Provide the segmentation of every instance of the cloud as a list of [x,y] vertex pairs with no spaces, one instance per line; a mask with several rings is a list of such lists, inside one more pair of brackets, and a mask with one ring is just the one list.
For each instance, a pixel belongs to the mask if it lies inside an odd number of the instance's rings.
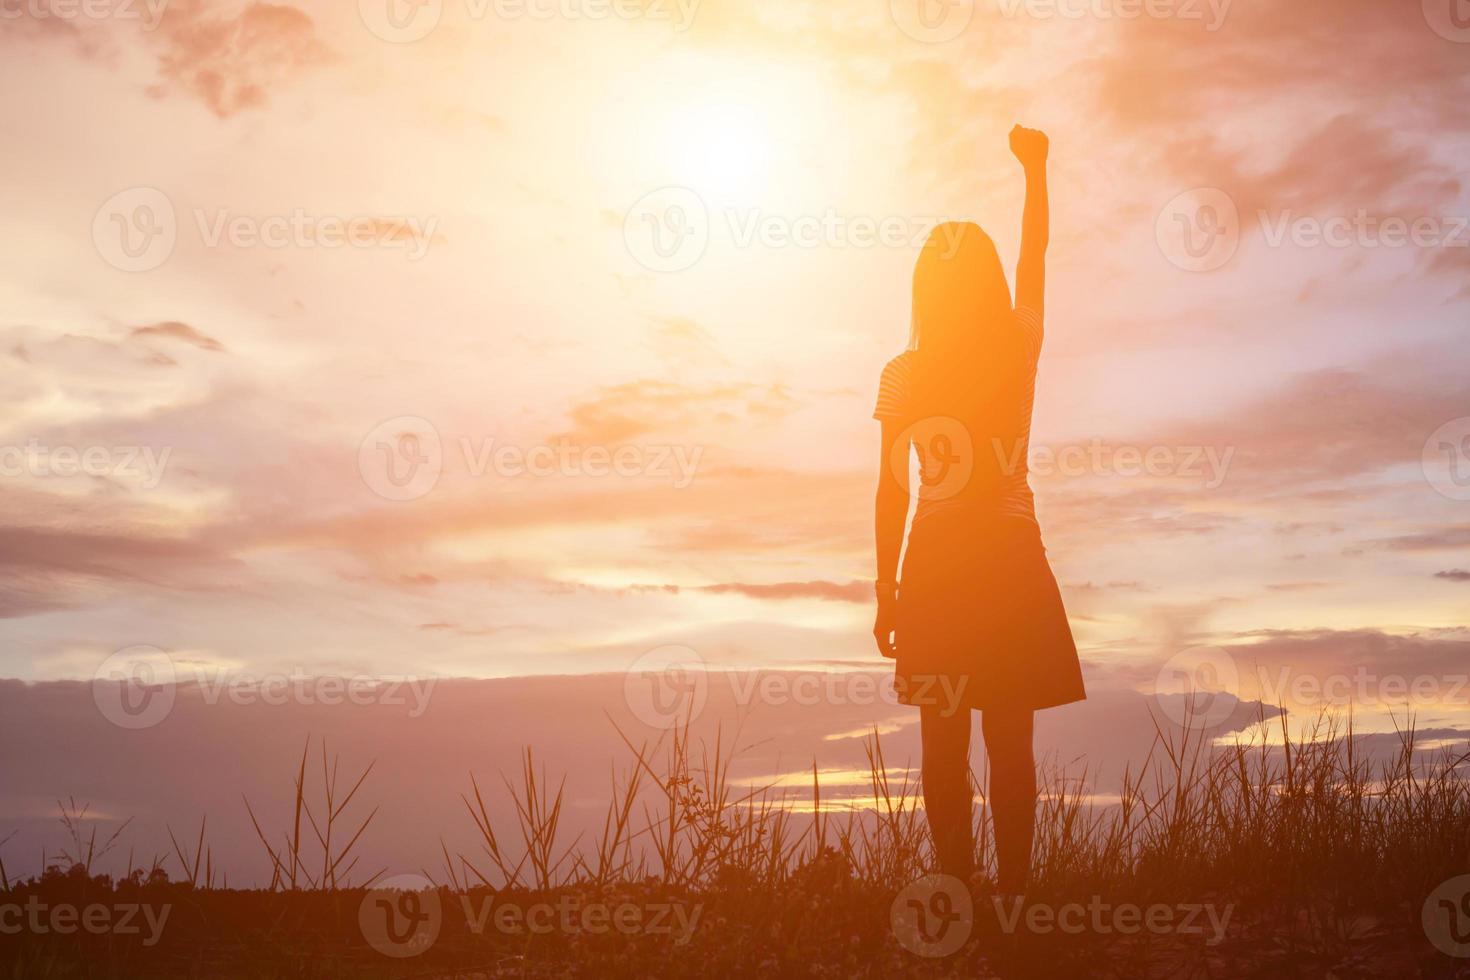
[[791,582],[763,584],[733,583],[719,583],[699,586],[657,585],[637,585],[616,591],[624,593],[660,593],[676,595],[686,592],[698,592],[716,594],[734,594],[764,600],[813,599],[844,602],[865,603],[873,598],[872,582],[858,580],[842,583],[823,581]]
[[168,321],[133,329],[129,335],[134,338],[143,338],[156,337],[176,340],[209,351],[223,351],[224,347],[218,340],[202,333],[190,325],[176,321]]
[[[1251,94],[1270,93],[1277,105],[1296,103],[1304,113],[1328,96],[1346,94],[1365,106],[1414,105],[1429,125],[1465,124],[1468,118],[1456,89],[1465,79],[1463,52],[1431,31],[1418,4],[1386,4],[1373,0],[1300,0],[1290,4],[1232,4],[1219,30],[1206,31],[1200,21],[1177,18],[1139,18],[1117,33],[1118,48],[1099,60],[1098,106],[1104,111],[1134,125],[1174,131],[1191,123],[1204,129],[1237,107],[1257,108]],[[1354,50],[1356,57],[1343,58],[1344,50]]]
[[71,5],[53,0],[28,0],[24,3],[7,4],[0,8],[4,12],[0,34],[0,43],[18,38],[63,41],[75,44],[79,53],[85,58],[98,58],[108,49],[103,42],[102,32],[82,29],[85,21],[63,12]]
[[1293,582],[1268,583],[1266,587],[1269,591],[1278,592],[1298,592],[1313,591],[1330,588],[1330,584],[1318,581],[1297,581]]
[[728,424],[760,418],[779,418],[793,412],[800,403],[784,388],[778,385],[763,386],[747,383],[718,384],[702,388],[660,380],[641,380],[605,387],[594,397],[577,403],[568,411],[575,428],[552,438],[565,439],[588,445],[614,445],[654,433],[687,433],[710,424]]
[[1424,532],[1383,539],[1372,542],[1379,547],[1397,551],[1426,551],[1457,550],[1470,546],[1470,525],[1455,525],[1435,528]]
[[425,632],[435,632],[450,633],[462,636],[485,636],[492,635],[506,629],[506,627],[495,627],[477,628],[464,626],[458,623],[446,622],[420,623],[418,629]]
[[164,94],[174,87],[201,100],[217,117],[224,118],[265,103],[268,88],[327,60],[327,48],[318,37],[311,17],[297,8],[258,2],[247,3],[235,16],[213,16],[203,3],[174,1],[170,6],[157,32],[165,45],[158,57],[159,72],[165,81],[154,87],[155,94]]
[[1096,583],[1088,581],[1065,585],[1064,588],[1069,592],[1091,593],[1112,592],[1137,593],[1152,593],[1158,591],[1157,587],[1147,585],[1137,581],[1112,581],[1104,583]]
[[810,581],[764,584],[725,583],[698,587],[700,591],[720,594],[731,593],[759,599],[818,599],[834,601],[865,603],[871,599],[873,594],[871,583],[860,581],[841,583],[825,581]]
[[1241,666],[1286,667],[1296,672],[1321,676],[1362,668],[1396,676],[1463,677],[1470,662],[1470,632],[1463,628],[1395,634],[1376,629],[1346,630],[1258,630],[1239,634],[1224,646]]
[[[1413,219],[1464,213],[1463,190],[1452,177],[1455,160],[1437,151],[1451,135],[1470,133],[1470,80],[1462,46],[1450,43],[1429,28],[1419,4],[1353,0],[1303,0],[1282,4],[1230,3],[1223,27],[1213,32],[1183,18],[1141,18],[1110,34],[1116,41],[1090,64],[1089,83],[1097,117],[1111,123],[1119,153],[1108,156],[1152,173],[1172,194],[1199,186],[1221,188],[1235,200],[1244,228],[1254,227],[1261,212],[1335,218],[1359,213]],[[1465,277],[1461,250],[1427,249],[1413,256],[1424,274]]]
[[65,591],[32,578],[15,575],[0,584],[0,619],[17,618],[71,608],[75,605],[74,598]]
[[148,88],[151,95],[164,96],[178,91],[200,100],[216,117],[225,118],[266,103],[268,91],[332,57],[308,13],[295,7],[250,0],[225,13],[207,0],[138,0],[134,3],[111,5],[119,12],[106,23],[76,16],[76,4],[67,4],[65,13],[55,0],[28,0],[4,19],[0,40],[12,35],[62,39],[75,43],[84,58],[104,58],[121,63],[117,55],[122,37],[155,49],[159,81]]
[[0,526],[0,617],[15,618],[66,608],[77,608],[102,602],[123,587],[194,592],[225,588],[243,565],[224,548],[204,539],[151,536],[142,530],[110,533],[63,530],[59,528]]
[[1454,569],[1436,572],[1434,577],[1457,582],[1470,582],[1470,572],[1462,569]]
[[[1366,479],[1410,464],[1417,473],[1425,438],[1446,420],[1459,416],[1470,399],[1470,385],[1460,378],[1435,373],[1432,365],[1451,362],[1449,352],[1429,353],[1402,362],[1430,365],[1417,371],[1369,372],[1337,368],[1301,372],[1243,403],[1185,422],[1164,423],[1153,430],[1118,434],[1110,444],[1137,447],[1202,447],[1194,477],[1185,472],[1157,479],[1089,471],[1079,476],[1033,476],[1032,482],[1045,509],[1068,527],[1098,526],[1164,535],[1208,534],[1260,519],[1276,534],[1338,535],[1345,524],[1324,519],[1324,507],[1372,502],[1403,487],[1401,482],[1376,482]],[[1429,550],[1470,545],[1470,526],[1433,529],[1374,542],[1376,546],[1400,550]],[[1313,503],[1311,521],[1290,521],[1292,504]]]

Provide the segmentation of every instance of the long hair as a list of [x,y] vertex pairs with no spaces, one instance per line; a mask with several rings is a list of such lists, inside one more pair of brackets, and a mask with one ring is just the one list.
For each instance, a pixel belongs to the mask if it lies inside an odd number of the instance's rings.
[[917,417],[955,419],[963,425],[973,446],[973,467],[968,492],[981,493],[994,488],[1002,476],[1000,462],[1007,458],[1019,433],[1019,388],[1024,376],[1024,342],[1014,324],[1010,289],[997,251],[991,238],[975,223],[949,222],[935,227],[924,245],[914,270],[911,345],[916,357],[914,403]]

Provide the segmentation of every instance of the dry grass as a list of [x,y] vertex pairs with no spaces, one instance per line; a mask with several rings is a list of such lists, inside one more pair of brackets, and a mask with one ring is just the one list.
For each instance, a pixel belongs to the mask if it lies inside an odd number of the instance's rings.
[[[151,973],[195,973],[206,962],[215,975],[449,975],[450,969],[492,975],[736,975],[756,972],[811,975],[1020,975],[1062,968],[1077,976],[1449,976],[1449,959],[1434,952],[1417,925],[1424,896],[1445,879],[1470,871],[1470,753],[1420,752],[1411,726],[1391,758],[1368,759],[1360,737],[1325,720],[1309,738],[1293,740],[1282,718],[1279,744],[1214,745],[1188,730],[1161,726],[1149,760],[1125,776],[1117,805],[1096,804],[1087,778],[1048,768],[1038,814],[1032,902],[1211,903],[1234,910],[1224,943],[1177,935],[998,935],[980,921],[970,942],[948,959],[923,959],[900,947],[888,925],[894,895],[930,868],[930,849],[917,788],[906,775],[895,782],[876,731],[866,742],[873,808],[840,810],[823,791],[814,765],[809,797],[769,785],[746,789],[731,779],[734,752],[723,738],[695,746],[684,728],[647,744],[623,736],[630,762],[613,772],[600,833],[564,840],[563,788],[527,750],[516,778],[501,778],[509,805],[503,822],[474,774],[462,798],[479,843],[473,853],[455,853],[441,840],[442,868],[424,870],[449,908],[440,942],[410,967],[379,957],[355,930],[355,913],[372,876],[353,886],[355,851],[377,811],[346,821],[372,767],[347,784],[322,745],[319,787],[308,788],[309,743],[295,771],[293,827],[268,834],[245,803],[271,869],[270,886],[255,893],[213,889],[214,869],[202,822],[192,851],[174,842],[175,883],[134,871],[117,883],[94,873],[93,863],[117,843],[80,832],[85,809],[62,808],[72,846],[42,881],[10,882],[0,865],[0,886],[12,892],[94,881],[90,888],[187,889],[193,910],[145,961]],[[477,897],[528,902],[575,895],[579,901],[678,901],[701,909],[701,923],[687,943],[673,945],[667,936],[512,935],[468,932],[454,910]],[[986,873],[994,866],[981,778],[976,860]],[[102,960],[80,957],[81,975],[127,975],[111,945]],[[219,949],[221,921],[230,922],[234,953],[212,959],[201,951]],[[311,952],[326,957],[308,970],[290,955]]]

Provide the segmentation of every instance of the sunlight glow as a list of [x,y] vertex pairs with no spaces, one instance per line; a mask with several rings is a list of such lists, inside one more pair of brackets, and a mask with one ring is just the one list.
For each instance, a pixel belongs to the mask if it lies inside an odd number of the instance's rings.
[[745,197],[758,194],[771,179],[772,135],[766,107],[744,99],[730,97],[724,99],[682,109],[670,118],[666,140],[675,171],[687,185],[722,197]]
[[651,151],[673,180],[706,197],[708,202],[776,204],[831,182],[832,172],[822,174],[827,180],[811,183],[810,157],[826,145],[813,140],[822,134],[812,123],[851,108],[818,78],[800,70],[744,59],[738,64],[703,57],[684,59],[689,83],[659,111]]

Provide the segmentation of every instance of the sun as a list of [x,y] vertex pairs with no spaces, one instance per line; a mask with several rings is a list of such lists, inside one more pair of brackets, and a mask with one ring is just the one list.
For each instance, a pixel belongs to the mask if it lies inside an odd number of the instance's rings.
[[637,106],[631,124],[642,135],[633,146],[620,151],[614,138],[606,158],[615,170],[620,158],[645,179],[693,190],[711,205],[794,208],[795,202],[828,192],[835,178],[845,178],[854,154],[844,152],[856,115],[844,92],[813,67],[759,57],[690,52],[669,63],[657,79],[641,77],[609,93],[594,126],[614,131],[614,119],[628,119],[627,105]]
[[723,198],[745,199],[757,196],[771,184],[774,151],[771,112],[765,105],[749,100],[725,97],[683,107],[673,115],[668,136],[670,165],[680,182],[701,193]]

